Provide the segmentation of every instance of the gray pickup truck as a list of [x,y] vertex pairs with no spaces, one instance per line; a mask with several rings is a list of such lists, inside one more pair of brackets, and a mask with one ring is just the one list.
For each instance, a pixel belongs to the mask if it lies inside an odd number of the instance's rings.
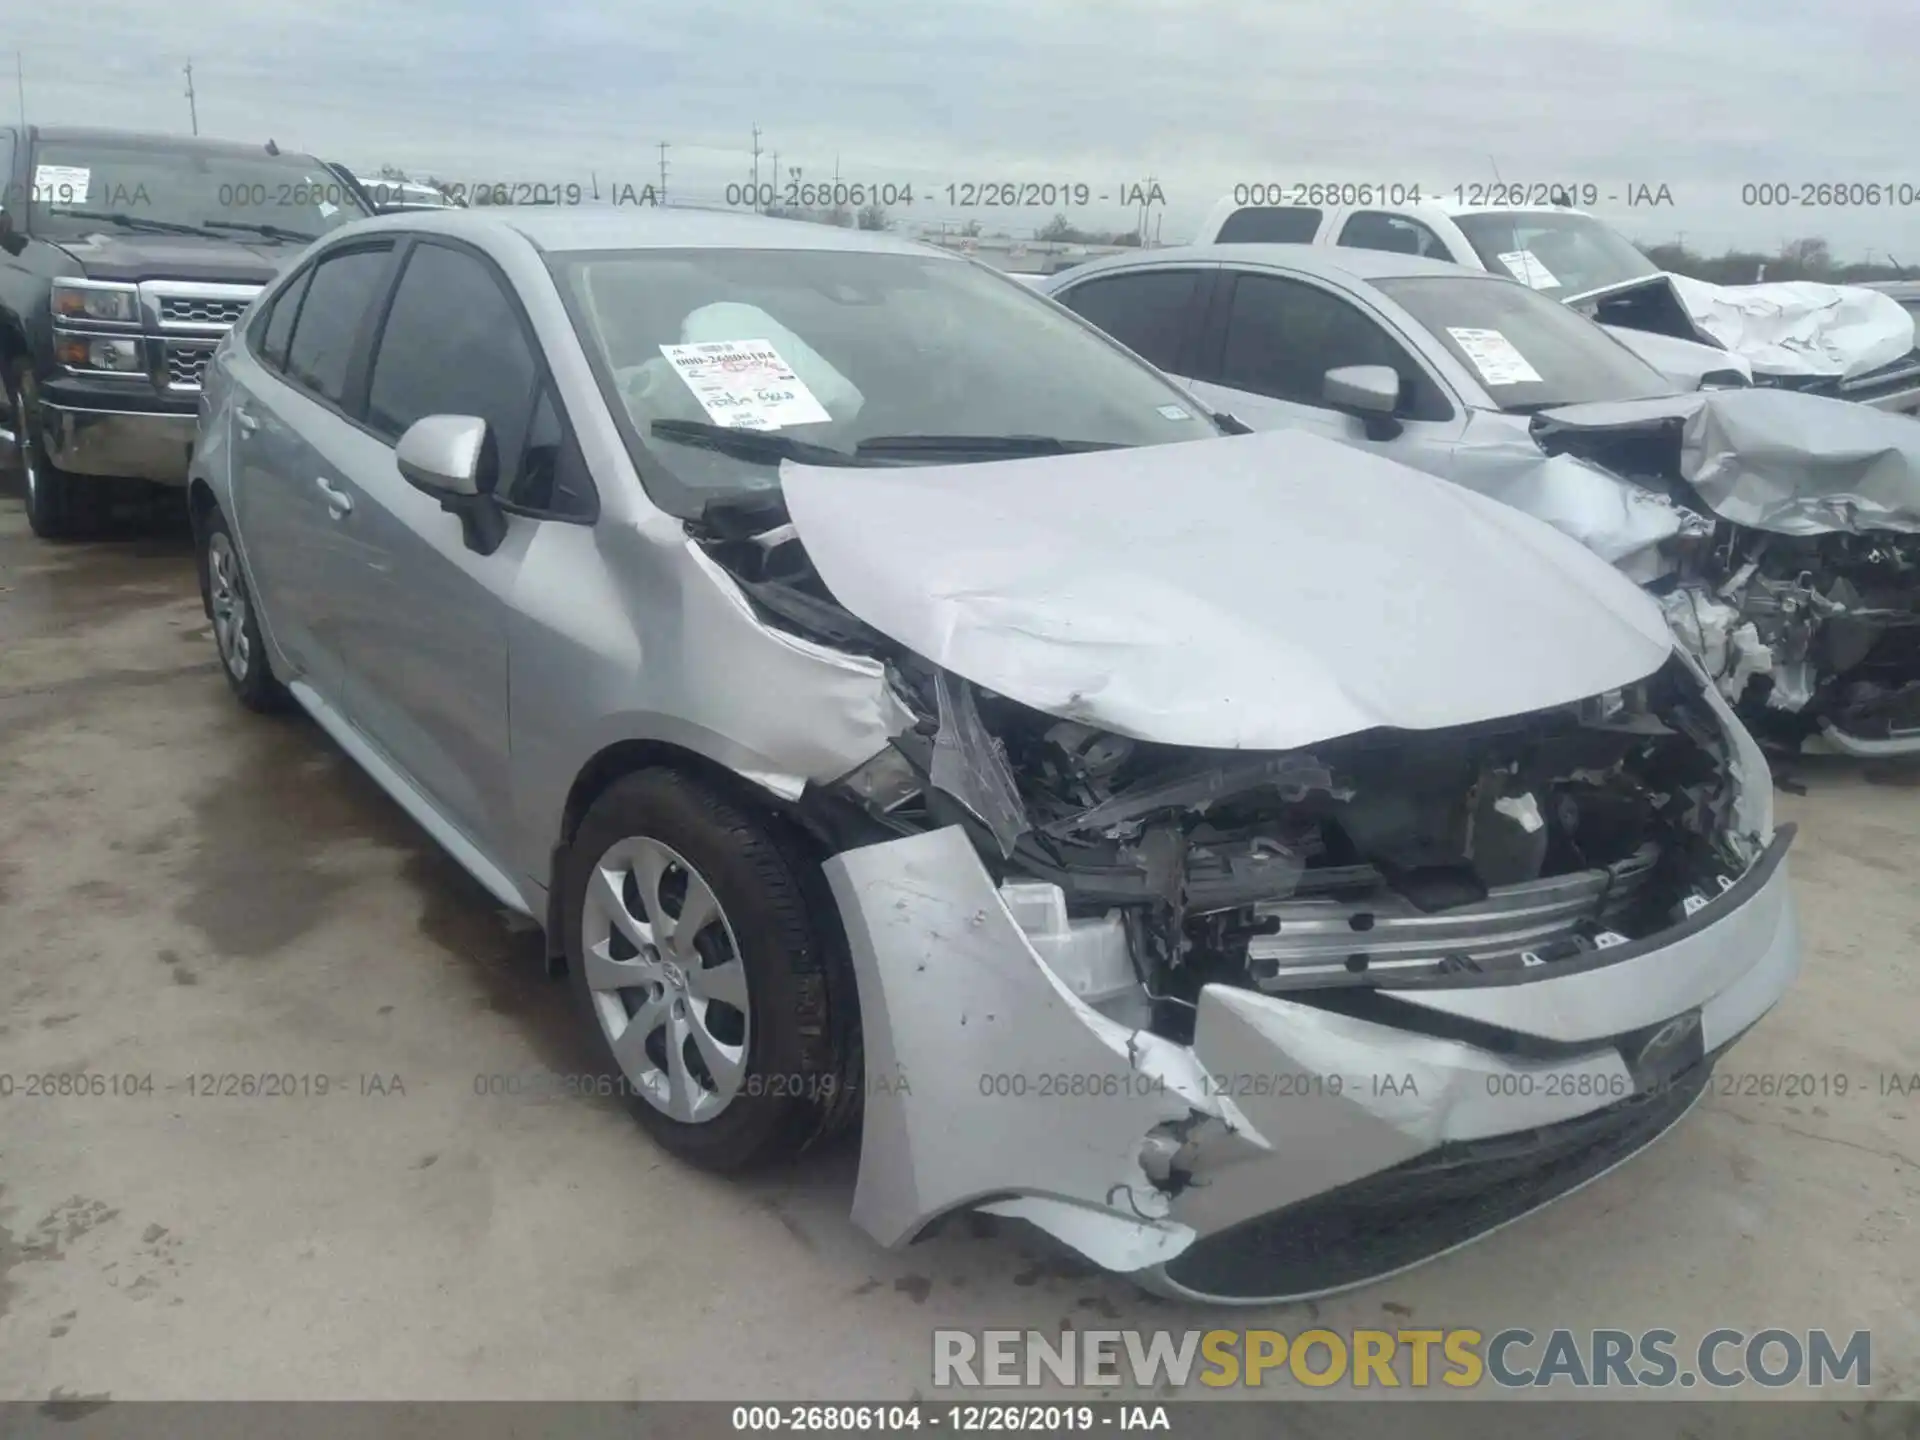
[[274,145],[68,127],[0,128],[0,372],[4,372],[6,404],[0,424],[0,463],[17,472],[34,533],[47,538],[79,536],[99,527],[115,502],[157,485],[185,487],[203,373],[216,346],[266,282],[318,235],[371,213],[366,194],[313,157],[283,153]]

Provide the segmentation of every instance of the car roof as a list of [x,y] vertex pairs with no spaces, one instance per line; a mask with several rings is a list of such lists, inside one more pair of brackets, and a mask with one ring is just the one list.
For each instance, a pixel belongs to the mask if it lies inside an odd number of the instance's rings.
[[[252,142],[231,141],[199,136],[90,127],[37,125],[31,128],[35,141],[69,144],[97,144],[170,151],[191,150],[209,154],[241,156],[267,156],[266,141]],[[316,158],[296,148],[278,151],[281,157],[297,160]]]
[[588,206],[485,206],[394,214],[357,222],[330,233],[329,237],[387,229],[404,229],[478,239],[512,232],[547,252],[602,251],[681,248],[854,251],[940,257],[966,264],[964,257],[888,234],[736,212],[664,206],[607,204]]
[[1145,250],[1122,256],[1105,257],[1059,273],[1081,277],[1144,263],[1199,263],[1260,268],[1277,268],[1335,280],[1353,278],[1367,281],[1424,276],[1491,279],[1497,282],[1504,278],[1445,261],[1370,249],[1292,244],[1228,243]]

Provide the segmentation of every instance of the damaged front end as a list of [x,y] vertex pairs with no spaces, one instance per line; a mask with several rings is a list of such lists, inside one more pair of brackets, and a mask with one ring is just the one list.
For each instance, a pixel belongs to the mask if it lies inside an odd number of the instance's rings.
[[1703,547],[1657,596],[1675,631],[1760,736],[1790,749],[1815,736],[1845,753],[1869,756],[1920,752],[1920,536],[1831,534],[1811,537],[1768,535],[1721,523],[1710,547]]
[[1677,635],[1759,736],[1789,753],[1811,739],[1853,755],[1920,753],[1920,433],[1905,419],[1813,398],[1748,392],[1638,404],[1566,407],[1534,418],[1534,436],[1549,456],[1572,455],[1602,466],[1626,484],[1670,504],[1685,519],[1642,574]]
[[868,1081],[855,1219],[885,1245],[906,1244],[961,1209],[1027,1219],[1103,1265],[1171,1293],[1250,1303],[1341,1289],[1444,1252],[1585,1182],[1663,1132],[1697,1097],[1712,1056],[1770,1005],[1798,961],[1765,762],[1698,669],[1679,656],[1636,684],[1534,713],[1430,730],[1374,728],[1287,751],[1223,750],[1160,743],[1043,712],[975,684],[891,640],[840,609],[788,526],[753,537],[708,532],[704,542],[769,622],[881,658],[911,723],[863,766],[800,797],[799,813],[822,843],[858,980]]

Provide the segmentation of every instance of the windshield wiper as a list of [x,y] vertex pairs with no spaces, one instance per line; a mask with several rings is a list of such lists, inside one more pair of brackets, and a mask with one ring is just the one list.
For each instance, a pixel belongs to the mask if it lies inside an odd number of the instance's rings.
[[208,236],[210,232],[199,226],[160,220],[118,212],[109,212],[86,209],[56,208],[48,212],[56,216],[108,222],[129,229],[145,229],[153,232]]
[[1128,447],[1118,442],[1064,439],[1046,435],[963,435],[916,434],[871,437],[856,444],[856,454],[863,456],[914,457],[925,455],[968,455],[1007,458],[1032,457],[1094,452]]
[[859,455],[797,439],[779,432],[723,426],[706,422],[663,419],[652,422],[651,433],[654,437],[676,443],[710,450],[752,463],[774,464],[789,459],[799,463],[826,466],[861,466],[873,463]]
[[216,219],[209,219],[203,222],[206,228],[212,230],[236,230],[258,234],[271,239],[282,240],[292,240],[307,243],[317,239],[316,235],[300,231],[288,229],[267,223],[235,222]]

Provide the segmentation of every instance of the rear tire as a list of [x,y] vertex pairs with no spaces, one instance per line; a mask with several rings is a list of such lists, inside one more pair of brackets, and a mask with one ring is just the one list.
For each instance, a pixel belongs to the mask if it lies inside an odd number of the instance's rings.
[[[565,855],[562,899],[569,983],[611,1079],[651,1136],[674,1155],[705,1168],[731,1173],[785,1159],[842,1128],[855,1112],[861,1060],[852,981],[817,871],[773,816],[760,816],[719,791],[678,771],[655,767],[618,779],[593,803]],[[693,935],[681,934],[697,908]]]
[[19,476],[30,529],[42,539],[78,539],[102,529],[108,512],[107,491],[101,481],[61,470],[47,457],[37,421],[39,408],[36,383],[30,360],[17,358],[7,374],[7,400],[15,438],[10,464]]
[[224,674],[231,690],[243,705],[256,712],[271,713],[287,709],[291,698],[272,673],[257,614],[230,531],[219,509],[210,507],[199,525],[198,558],[203,588]]

